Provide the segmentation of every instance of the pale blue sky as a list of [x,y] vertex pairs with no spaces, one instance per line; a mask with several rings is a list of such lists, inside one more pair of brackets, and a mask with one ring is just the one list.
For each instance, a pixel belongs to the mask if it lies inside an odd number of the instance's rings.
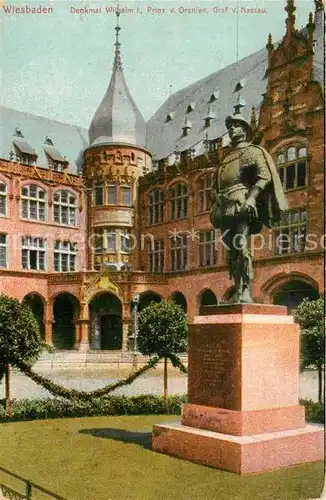
[[[0,14],[2,31],[2,105],[65,122],[88,127],[93,115],[103,96],[109,82],[114,54],[115,15],[105,13],[105,7],[116,5],[111,2],[90,1],[86,2],[58,1],[23,2],[6,0],[6,5],[53,6],[53,14],[5,14],[3,10]],[[174,1],[149,2],[136,0],[132,2],[120,2],[121,7],[139,7],[141,14],[124,14],[120,16],[121,31],[120,40],[124,72],[131,93],[146,121],[168,97],[170,83],[174,92],[202,78],[235,61],[237,56],[236,36],[237,26],[237,15],[231,12],[237,5],[236,0]],[[285,1],[280,0],[252,1],[238,0],[239,10],[243,6],[249,8],[266,8],[266,14],[248,14],[242,13],[238,14],[239,36],[239,58],[243,57],[266,46],[268,32],[272,32],[274,41],[279,39],[285,34]],[[314,0],[297,0],[297,28],[307,24],[309,11],[314,11]],[[168,9],[181,7],[187,8],[204,7],[208,9],[208,14],[171,14]],[[70,14],[70,8],[86,7],[102,7],[102,14]],[[162,14],[152,14],[146,11],[148,7],[166,7],[166,12]],[[215,14],[212,7],[222,9],[228,7],[228,12]]]

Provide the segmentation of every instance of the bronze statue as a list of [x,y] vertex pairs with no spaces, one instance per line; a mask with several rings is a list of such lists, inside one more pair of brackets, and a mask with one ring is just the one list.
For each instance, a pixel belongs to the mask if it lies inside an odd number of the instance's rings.
[[228,251],[228,263],[230,278],[235,280],[235,292],[228,303],[252,303],[251,284],[253,276],[252,258],[248,242],[250,235],[259,233],[264,225],[270,228],[276,222],[280,220],[281,212],[287,208],[287,204],[279,176],[272,158],[265,149],[250,142],[252,133],[250,125],[241,114],[236,112],[235,114],[226,118],[225,122],[231,141],[231,150],[226,156],[216,173],[213,191],[214,203],[211,212],[211,221],[214,227],[221,229],[223,241]]

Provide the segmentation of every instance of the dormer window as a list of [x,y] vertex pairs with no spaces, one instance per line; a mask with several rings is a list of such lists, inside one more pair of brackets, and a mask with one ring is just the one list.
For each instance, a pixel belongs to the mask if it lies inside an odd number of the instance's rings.
[[183,136],[187,136],[188,134],[188,129],[189,131],[192,127],[192,124],[188,118],[186,118],[184,126],[182,128],[183,132]]
[[216,114],[212,111],[210,107],[209,107],[206,115],[204,119],[205,123],[205,128],[210,127],[211,123],[211,122],[215,117],[216,119]]
[[10,159],[13,160],[15,156],[17,162],[23,163],[28,165],[32,165],[36,163],[37,157],[38,156],[35,151],[28,143],[24,138],[22,131],[16,126],[15,132],[13,136],[12,142],[15,150],[10,152]]
[[234,93],[241,91],[245,86],[246,82],[246,80],[244,79],[240,79],[236,84],[235,88],[233,92]]
[[167,123],[173,120],[175,113],[172,111],[168,113],[165,120],[165,123]]
[[209,103],[212,103],[218,99],[219,95],[220,94],[218,90],[216,91],[214,91],[211,95],[209,101]]
[[43,146],[44,151],[45,151],[48,162],[49,168],[55,171],[61,172],[68,168],[69,163],[66,159],[66,157],[63,157],[57,149],[56,149],[52,140],[49,136],[46,136]]
[[187,114],[191,113],[195,108],[195,101],[193,101],[189,103],[186,111]]

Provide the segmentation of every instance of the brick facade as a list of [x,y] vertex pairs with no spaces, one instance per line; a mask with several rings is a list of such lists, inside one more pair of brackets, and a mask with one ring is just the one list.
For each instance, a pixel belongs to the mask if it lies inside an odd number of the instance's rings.
[[[56,322],[60,322],[54,311],[55,298],[63,294],[73,299],[73,311],[68,323],[73,323],[75,348],[89,349],[96,328],[91,311],[94,300],[104,294],[117,297],[121,306],[122,348],[126,349],[128,329],[131,321],[131,302],[136,293],[145,298],[151,292],[160,298],[169,298],[179,291],[186,300],[189,319],[198,314],[204,290],[211,290],[220,302],[229,296],[232,285],[227,273],[226,254],[221,243],[217,242],[216,259],[210,255],[212,265],[200,266],[200,231],[213,230],[209,218],[209,190],[203,194],[203,177],[215,173],[228,148],[222,145],[222,137],[214,139],[214,148],[194,158],[190,152],[172,166],[165,160],[160,161],[157,169],[152,172],[152,154],[144,148],[123,145],[89,147],[84,154],[84,177],[0,159],[0,181],[7,186],[8,214],[0,217],[0,233],[8,235],[8,257],[7,268],[1,269],[0,292],[22,299],[27,295],[37,295],[43,303],[43,319],[46,340],[51,343]],[[317,294],[323,293],[324,171],[324,101],[321,84],[313,79],[314,26],[311,17],[307,26],[308,36],[304,36],[295,30],[290,13],[287,22],[287,31],[281,43],[275,48],[270,36],[266,49],[268,53],[267,90],[259,113],[253,109],[252,124],[254,132],[253,142],[266,148],[277,164],[279,155],[294,147],[297,153],[307,151],[302,160],[306,169],[306,179],[299,181],[299,166],[292,167],[296,182],[303,185],[287,188],[286,195],[290,211],[301,210],[307,213],[307,234],[313,235],[313,244],[300,251],[276,255],[274,246],[275,230],[264,229],[262,234],[269,245],[254,251],[255,269],[253,296],[260,302],[273,302],[284,285],[294,283],[294,289],[306,286]],[[118,231],[129,230],[132,247],[131,253],[122,252],[120,247],[114,252],[104,251],[96,253],[89,247],[89,240],[96,230],[111,228]],[[22,270],[21,237],[27,235],[45,239],[47,246],[47,262],[45,271]],[[46,216],[45,222],[22,219],[22,188],[30,183],[46,191]],[[53,201],[54,193],[64,189],[76,197],[77,226],[62,225],[54,222]],[[132,206],[124,206],[120,191],[116,205],[94,206],[94,187],[102,185],[106,188],[111,183],[132,186]],[[54,268],[54,243],[57,239],[76,242],[78,246],[76,272],[56,272]],[[172,241],[175,234],[185,234],[187,246],[187,264],[184,270],[172,270]],[[154,240],[163,241],[164,255],[164,272],[150,272],[149,256],[150,244]],[[164,197],[162,222],[150,220],[150,194],[156,189],[161,190]],[[171,189],[180,184],[187,186],[186,205],[172,205]],[[174,220],[172,210],[180,211]],[[260,237],[256,235],[252,242],[253,246]],[[117,263],[116,270],[106,267]],[[94,271],[94,265],[103,270]]]

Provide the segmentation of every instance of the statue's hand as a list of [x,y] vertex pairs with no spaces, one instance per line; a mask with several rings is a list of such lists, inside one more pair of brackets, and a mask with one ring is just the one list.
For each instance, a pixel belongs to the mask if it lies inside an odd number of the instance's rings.
[[242,213],[249,214],[253,215],[257,213],[256,204],[256,200],[253,198],[252,198],[249,196],[240,208],[240,212]]

